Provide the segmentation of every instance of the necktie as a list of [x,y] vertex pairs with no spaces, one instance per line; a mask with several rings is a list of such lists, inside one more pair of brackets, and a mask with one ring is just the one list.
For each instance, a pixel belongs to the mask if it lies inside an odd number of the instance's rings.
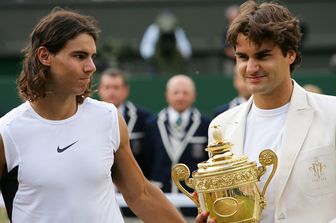
[[175,122],[176,125],[179,126],[182,124],[182,119],[181,115],[179,115]]

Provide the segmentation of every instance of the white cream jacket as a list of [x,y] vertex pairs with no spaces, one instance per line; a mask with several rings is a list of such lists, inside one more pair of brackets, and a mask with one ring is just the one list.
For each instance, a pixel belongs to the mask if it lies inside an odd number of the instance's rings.
[[[286,120],[281,146],[278,151],[279,165],[274,178],[276,195],[274,223],[336,223],[336,151],[335,147],[336,141],[336,97],[316,94],[307,92],[293,80],[294,88]],[[217,116],[211,123],[209,127],[209,143],[213,141],[212,132],[212,126],[217,125],[221,126],[224,138],[229,140],[233,145],[233,153],[238,154],[243,154],[246,119],[254,98],[252,96],[249,101]]]

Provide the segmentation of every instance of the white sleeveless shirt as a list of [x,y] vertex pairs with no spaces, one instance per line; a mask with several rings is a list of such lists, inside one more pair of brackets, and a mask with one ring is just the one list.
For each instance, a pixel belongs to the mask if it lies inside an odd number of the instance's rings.
[[116,201],[114,187],[111,176],[111,170],[114,160],[114,154],[118,149],[120,141],[118,117],[116,107],[110,104],[87,98],[83,104],[79,105],[76,114],[67,119],[58,121],[47,120],[38,115],[27,101],[14,109],[0,120],[0,132],[4,142],[6,163],[9,172],[18,165],[18,190],[13,201],[12,222],[17,223],[61,223],[115,223],[124,222]]

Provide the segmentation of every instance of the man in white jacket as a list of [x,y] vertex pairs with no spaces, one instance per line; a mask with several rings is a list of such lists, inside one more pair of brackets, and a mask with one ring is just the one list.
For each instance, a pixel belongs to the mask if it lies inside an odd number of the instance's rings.
[[[291,73],[301,60],[299,49],[301,34],[298,20],[283,6],[272,3],[265,3],[259,4],[252,1],[246,1],[240,8],[240,13],[230,26],[227,37],[228,41],[235,49],[237,66],[239,71],[252,95],[248,102],[227,111],[216,117],[209,126],[209,142],[212,143],[212,126],[220,125],[224,138],[233,144],[233,154],[247,154],[251,160],[257,160],[260,152],[264,149],[269,148],[276,152],[279,159],[279,165],[266,194],[266,208],[262,213],[261,223],[281,222],[292,223],[320,223],[335,222],[336,212],[336,118],[335,114],[336,106],[336,97],[317,94],[306,91],[291,79]],[[202,215],[197,218],[201,219]]]

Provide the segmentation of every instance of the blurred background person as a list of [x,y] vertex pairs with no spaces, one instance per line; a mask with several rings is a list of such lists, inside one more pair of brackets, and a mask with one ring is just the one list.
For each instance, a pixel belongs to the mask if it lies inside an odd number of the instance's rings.
[[237,5],[231,5],[226,8],[225,13],[226,25],[222,34],[222,38],[223,56],[223,71],[224,75],[228,75],[229,76],[234,75],[233,70],[234,65],[235,67],[235,53],[233,48],[229,45],[228,45],[226,40],[227,30],[232,21],[238,16],[239,10],[239,6]]
[[[194,83],[192,79],[185,75],[176,75],[167,81],[166,90],[166,99],[168,106],[160,111],[158,115],[148,119],[146,131],[146,157],[152,165],[149,179],[166,193],[178,193],[177,188],[171,179],[171,170],[172,166],[178,163],[185,163],[192,171],[197,169],[197,164],[208,159],[208,155],[205,151],[207,144],[207,131],[210,120],[199,112],[198,108],[192,107],[196,97],[196,91]],[[194,216],[197,212],[196,208],[188,209],[182,208],[183,215]]]
[[330,71],[334,74],[336,74],[336,53],[332,54],[329,60],[329,67]]
[[190,58],[192,54],[192,50],[191,45],[183,29],[179,25],[177,17],[173,14],[170,11],[166,10],[159,15],[154,22],[145,31],[140,44],[140,54],[145,60],[149,62],[150,66],[149,72],[152,74],[161,74],[182,73],[186,71],[187,67],[187,62]]
[[99,83],[98,90],[98,94],[101,100],[115,105],[124,118],[126,122],[128,129],[130,137],[130,143],[133,154],[135,158],[146,177],[148,171],[144,159],[144,149],[143,143],[145,131],[144,126],[145,120],[152,114],[146,109],[136,105],[127,99],[129,94],[129,87],[124,71],[114,68],[110,68],[102,72]]
[[234,76],[233,74],[233,85],[238,95],[229,102],[216,108],[214,112],[214,117],[229,109],[241,104],[245,102],[250,98],[251,94],[247,88],[243,78],[242,77],[238,72],[238,70],[235,65],[233,69]]
[[303,88],[308,91],[311,92],[321,94],[323,94],[323,92],[321,88],[316,85],[312,84],[306,84],[302,86],[304,87]]

